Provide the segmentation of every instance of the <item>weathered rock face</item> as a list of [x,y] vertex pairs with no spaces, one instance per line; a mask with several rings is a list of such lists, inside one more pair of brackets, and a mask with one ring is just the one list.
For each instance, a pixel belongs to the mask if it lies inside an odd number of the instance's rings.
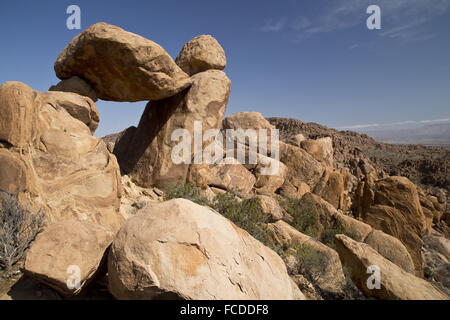
[[81,96],[78,94],[66,92],[50,92],[42,93],[45,97],[47,103],[53,106],[58,106],[63,108],[74,118],[79,120],[88,126],[92,133],[94,133],[98,126],[100,119],[99,112],[91,99],[87,97]]
[[211,69],[222,70],[226,67],[226,58],[224,50],[215,38],[209,35],[202,35],[194,38],[185,44],[175,61],[182,70],[191,76],[197,73],[209,70]]
[[288,172],[284,183],[281,189],[282,194],[291,197],[297,198],[302,196],[305,192],[304,184],[308,185],[310,188],[314,188],[320,180],[325,170],[324,166],[321,164],[305,151],[298,147],[280,142],[280,159],[288,168]]
[[324,138],[314,139],[307,139],[300,142],[300,146],[317,160],[332,169],[334,164],[333,157],[333,149],[332,140],[329,136]]
[[[63,295],[71,295],[79,293],[86,284],[96,273],[102,261],[106,251],[113,239],[114,235],[110,229],[90,222],[81,222],[72,220],[56,223],[52,225],[39,235],[27,253],[25,264],[25,272],[30,276],[52,287]],[[75,274],[79,269],[79,284],[71,275]]]
[[343,214],[338,211],[330,204],[316,195],[308,192],[301,200],[307,201],[315,206],[319,215],[319,219],[322,226],[326,229],[337,229],[350,236],[355,240],[360,242],[364,242],[372,246],[381,255],[402,268],[407,272],[414,273],[414,265],[411,257],[407,249],[400,240],[381,231],[374,229],[369,225],[359,220]]
[[344,172],[334,171],[327,167],[326,167],[323,175],[320,180],[314,188],[313,192],[321,196],[325,200],[331,204],[337,209],[339,209],[345,212],[349,210],[351,206],[350,189],[348,185],[349,183],[348,181],[351,174],[345,171]]
[[427,219],[422,210],[416,186],[409,179],[402,177],[389,177],[376,181],[370,190],[365,190],[365,199],[361,202],[364,206],[362,216],[363,220],[371,226],[397,238],[406,246],[413,260],[416,271],[416,275],[422,276],[422,257],[420,252],[422,245],[421,239],[423,235],[429,232],[429,225]]
[[[186,181],[189,165],[184,163],[175,164],[172,158],[173,148],[182,142],[186,142],[190,149],[189,153],[193,158],[194,150],[193,144],[195,122],[201,121],[201,130],[214,129],[219,129],[227,104],[230,91],[230,81],[223,71],[209,70],[192,76],[193,84],[189,90],[167,99],[149,103],[142,116],[139,124],[133,136],[124,147],[121,139],[116,144],[114,151],[118,158],[122,172],[128,174],[139,185],[145,187],[156,186],[161,187],[181,181]],[[185,129],[191,135],[187,141],[182,138],[176,136],[172,142],[172,135],[175,129]],[[208,140],[204,145],[209,145],[213,140]]]
[[182,71],[162,47],[152,41],[107,23],[96,23],[75,37],[60,54],[55,63],[55,73],[61,79],[66,79],[76,76],[83,78],[93,87],[98,97],[103,100],[124,101],[158,100],[171,97],[189,86],[191,82],[187,74]]
[[[336,251],[306,235],[301,233],[290,225],[283,221],[276,221],[278,222],[268,224],[268,229],[272,234],[275,240],[278,243],[282,245],[306,245],[312,249],[317,255],[320,261],[316,265],[316,270],[309,270],[316,279],[316,283],[318,287],[327,292],[335,294],[341,294],[345,282],[345,278],[340,260]],[[297,259],[309,258],[300,256]]]
[[[70,219],[93,222],[110,227],[115,231],[120,227],[122,220],[118,212],[121,190],[119,169],[115,157],[109,153],[104,143],[93,136],[86,124],[72,117],[67,110],[67,102],[86,101],[84,97],[79,96],[74,100],[75,94],[69,92],[67,99],[63,97],[64,93],[50,92],[40,93],[21,83],[15,82],[8,82],[0,86],[0,142],[0,190],[18,195],[19,201],[24,207],[32,211],[43,209],[47,215],[49,223]],[[73,113],[77,116],[81,113]]]
[[[350,270],[350,276],[355,284],[366,296],[380,299],[397,300],[446,300],[450,298],[435,288],[432,284],[407,272],[388,260],[384,258],[368,245],[353,240],[343,235],[336,235],[336,242],[337,250],[344,266],[347,266]],[[380,282],[380,289],[369,289],[367,282],[370,275],[367,272],[367,268],[374,265],[379,267],[381,273]]]
[[258,195],[257,197],[259,200],[262,208],[262,212],[267,215],[269,216],[269,221],[271,222],[275,222],[281,220],[285,217],[286,213],[275,198],[265,195]]
[[129,219],[117,235],[112,245],[108,260],[109,286],[110,292],[118,299],[292,299],[297,295],[286,270],[286,266],[278,255],[216,212],[183,199],[175,199],[149,206],[142,210],[134,217]]
[[268,130],[275,129],[275,127],[267,121],[261,113],[257,112],[239,112],[229,116],[224,119],[223,124],[223,129],[266,129]]
[[84,96],[89,97],[93,102],[97,102],[97,95],[93,88],[84,80],[76,76],[74,76],[67,79],[61,81],[56,85],[50,87],[48,91],[55,91],[70,92],[78,94]]
[[241,164],[235,158],[226,158],[218,164],[206,165],[208,164],[191,165],[187,180],[190,182],[194,182],[199,185],[204,186],[213,186],[228,190],[235,191],[243,195],[247,195],[251,192],[256,180],[254,176]]
[[424,269],[425,277],[431,280],[441,283],[447,290],[447,294],[450,294],[450,240],[438,232],[434,231],[430,234],[423,237],[423,248],[422,248],[424,260]]

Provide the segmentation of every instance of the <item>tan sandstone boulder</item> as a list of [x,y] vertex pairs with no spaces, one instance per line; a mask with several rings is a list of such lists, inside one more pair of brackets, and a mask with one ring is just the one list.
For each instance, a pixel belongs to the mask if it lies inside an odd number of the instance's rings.
[[[173,161],[172,152],[179,154],[174,147],[185,141],[191,148],[187,162],[193,162],[194,148],[194,129],[195,123],[201,122],[200,132],[210,129],[216,129],[220,127],[229,97],[231,82],[223,71],[211,70],[196,74],[192,78],[193,84],[188,90],[168,99],[150,102],[146,107],[139,124],[132,137],[128,137],[124,142],[121,138],[116,144],[114,151],[119,161],[122,172],[129,175],[136,184],[143,187],[149,187],[154,186],[161,187],[186,180],[190,164],[182,162],[178,164]],[[184,129],[189,135],[186,139],[178,137],[172,138],[172,135],[176,129]],[[211,140],[203,142],[204,149],[211,144]]]
[[185,44],[175,61],[182,70],[191,76],[197,73],[212,69],[223,70],[226,65],[226,57],[223,49],[215,38],[210,35],[201,35],[194,38]]
[[320,180],[325,170],[324,166],[305,151],[298,147],[280,142],[280,159],[288,168],[288,170],[285,181],[281,189],[282,194],[290,197],[297,198],[301,197],[305,192],[305,184],[310,188],[314,188]]
[[65,92],[50,92],[42,93],[42,95],[45,95],[46,102],[52,105],[61,107],[65,109],[72,117],[79,120],[88,126],[92,133],[94,133],[98,126],[100,119],[100,114],[92,100],[89,98],[75,93]]
[[57,91],[77,93],[77,94],[88,97],[94,102],[98,101],[97,95],[95,91],[91,86],[91,85],[84,80],[77,76],[74,76],[67,79],[61,81],[57,84],[50,87],[48,91]]
[[420,204],[420,201],[416,186],[408,179],[404,177],[390,177],[376,181],[372,189],[372,195],[367,202],[362,215],[363,220],[371,226],[397,238],[406,246],[413,260],[416,271],[416,275],[422,276],[422,257],[420,252],[422,245],[421,238],[430,231],[430,226]]
[[182,71],[163,48],[152,41],[109,24],[101,22],[91,26],[76,36],[59,55],[55,63],[55,72],[59,79],[66,79],[76,76],[83,78],[93,87],[98,97],[103,100],[124,101],[158,100],[171,97],[189,86],[191,82],[187,74]]
[[[117,231],[123,221],[119,213],[121,189],[119,168],[115,157],[109,153],[103,141],[94,137],[86,124],[73,117],[66,109],[68,103],[80,101],[85,102],[87,98],[72,93],[50,92],[39,93],[22,83],[8,82],[0,86],[0,138],[6,148],[0,146],[0,189],[17,195],[21,205],[32,211],[42,209],[46,213],[49,224],[68,219],[83,221],[89,221],[110,227]],[[68,95],[67,99],[62,96]]]
[[112,242],[114,235],[110,229],[90,222],[83,222],[70,220],[53,224],[38,236],[27,253],[24,270],[30,276],[50,286],[63,295],[71,295],[79,293],[95,275],[104,257],[106,250]]
[[175,199],[158,204],[143,209],[134,217],[128,220],[116,237],[112,245],[108,260],[109,290],[118,299],[172,299],[176,298],[189,299],[293,299],[298,296],[297,288],[292,284],[284,263],[276,253],[263,245],[218,213],[184,199]]
[[[308,270],[315,279],[318,287],[325,291],[336,294],[341,294],[345,282],[345,278],[340,260],[336,251],[309,236],[302,233],[283,221],[276,221],[278,222],[268,224],[268,229],[271,233],[274,239],[278,244],[292,247],[306,246],[312,250],[318,258],[314,265],[310,265],[310,270]],[[310,259],[310,257],[301,255],[294,258],[301,263],[303,259]]]
[[[352,280],[355,284],[366,296],[386,300],[448,300],[449,298],[429,283],[422,279],[417,277],[412,274],[405,271],[393,263],[383,257],[367,244],[357,242],[343,235],[336,235],[336,246],[343,265],[349,268]],[[368,278],[372,275],[367,272],[369,266],[377,266],[380,271],[380,289],[375,288],[371,289],[367,286]],[[368,280],[372,284],[371,279]]]
[[325,165],[330,168],[333,168],[334,163],[333,156],[333,146],[331,137],[323,137],[325,138],[313,139],[307,139],[300,142],[300,146],[317,160]]
[[213,186],[232,191],[235,191],[243,195],[247,195],[251,192],[256,181],[255,177],[241,164],[235,158],[226,158],[218,164],[213,164],[209,165],[205,164],[195,165],[191,165],[187,180],[190,182],[194,182],[199,185],[204,186]]

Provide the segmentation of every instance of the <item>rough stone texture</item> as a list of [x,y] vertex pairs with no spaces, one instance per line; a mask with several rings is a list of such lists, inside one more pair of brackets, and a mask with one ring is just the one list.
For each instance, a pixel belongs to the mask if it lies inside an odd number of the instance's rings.
[[92,133],[94,133],[98,126],[100,119],[100,114],[92,100],[88,97],[82,96],[78,94],[74,93],[66,92],[51,92],[41,93],[45,96],[46,102],[53,106],[58,106],[63,108],[74,118],[79,120],[88,126]]
[[313,139],[307,139],[300,142],[300,146],[317,160],[332,169],[334,165],[333,156],[333,148],[332,139],[329,137],[323,137],[325,138]]
[[57,84],[50,87],[48,91],[53,91],[72,92],[84,96],[88,97],[94,102],[98,101],[97,95],[94,89],[84,80],[76,76],[74,76],[67,79],[61,81]]
[[[71,295],[79,293],[86,284],[92,279],[100,265],[104,256],[106,250],[112,242],[114,235],[110,229],[90,222],[68,221],[64,221],[52,225],[38,236],[27,253],[24,270],[30,276],[50,286],[63,295]],[[67,284],[73,284],[68,280],[72,273],[67,271],[73,266],[79,267],[80,273],[80,287],[69,288]]]
[[277,222],[268,224],[268,229],[272,234],[275,240],[278,243],[282,245],[291,245],[295,244],[300,245],[308,245],[318,254],[321,260],[321,265],[317,267],[316,277],[317,275],[316,283],[318,287],[327,292],[337,294],[341,294],[345,282],[345,278],[340,260],[336,251],[316,240],[300,232],[282,220]]
[[419,197],[416,186],[408,179],[404,177],[389,177],[377,181],[370,188],[371,190],[367,191],[369,194],[363,202],[362,215],[363,220],[371,226],[397,238],[406,246],[413,260],[416,271],[416,275],[423,276],[421,251],[422,243],[421,238],[430,231],[427,219],[421,207]]
[[174,199],[159,204],[155,204],[142,210],[134,217],[128,220],[116,237],[112,245],[108,261],[109,285],[110,292],[118,299],[245,299],[294,299],[298,294],[292,284],[284,263],[277,254],[253,238],[247,233],[216,212],[183,199]]
[[[132,137],[125,139],[120,139],[116,144],[114,151],[119,161],[122,172],[129,175],[136,184],[143,187],[149,187],[154,186],[161,187],[181,181],[186,181],[189,165],[184,163],[176,164],[172,162],[172,149],[180,143],[182,139],[172,141],[171,136],[175,129],[186,129],[190,134],[192,139],[189,144],[193,156],[194,152],[193,142],[194,136],[194,122],[201,121],[203,131],[219,128],[225,111],[229,96],[231,83],[223,71],[209,70],[192,76],[193,85],[190,89],[170,98],[148,103],[138,126]],[[204,141],[204,147],[208,146],[212,141]]]
[[257,197],[260,201],[263,211],[263,213],[269,215],[269,221],[271,222],[275,222],[282,219],[285,215],[286,214],[275,198],[269,196],[263,195],[258,195]]
[[[33,212],[41,209],[46,213],[49,225],[54,222],[71,219],[82,221],[89,221],[110,227],[117,231],[123,221],[119,213],[121,189],[119,168],[115,157],[109,153],[103,141],[92,136],[89,129],[85,124],[71,116],[64,107],[58,104],[65,99],[55,99],[55,94],[59,97],[65,93],[47,92],[41,94],[22,83],[8,82],[0,86],[0,142],[0,190],[16,194],[22,206]],[[66,93],[71,99],[76,94]]]
[[255,177],[241,164],[236,159],[230,158],[226,158],[218,164],[206,165],[208,164],[191,165],[187,181],[194,182],[201,186],[213,186],[228,190],[237,192],[244,195],[248,195],[251,192],[256,181]]
[[197,73],[212,69],[223,70],[226,66],[226,57],[223,49],[215,38],[210,35],[201,35],[194,38],[185,44],[175,61],[182,70],[191,76]]
[[450,240],[440,233],[433,230],[432,234],[423,237],[423,245],[422,249],[424,260],[424,269],[425,277],[433,281],[436,281],[442,284],[446,289],[448,294],[450,294]]
[[55,63],[55,72],[59,79],[66,79],[76,76],[83,78],[92,86],[100,99],[115,101],[125,101],[158,100],[171,97],[189,86],[191,82],[187,74],[182,71],[162,47],[152,41],[140,36],[126,31],[118,27],[103,22],[94,24],[76,36],[59,55]]
[[326,167],[323,175],[319,182],[315,187],[313,191],[335,207],[337,209],[339,209],[345,212],[349,210],[351,206],[351,201],[350,196],[348,191],[348,187],[346,187],[346,174],[350,175],[347,171],[343,173],[338,171],[334,171],[327,167]]
[[298,147],[280,142],[280,159],[288,168],[288,172],[284,183],[281,189],[282,194],[292,197],[301,197],[304,193],[303,184],[307,184],[310,188],[314,188],[320,180],[325,170],[324,166],[305,151]]
[[341,213],[330,204],[321,198],[314,194],[308,193],[301,199],[311,203],[317,208],[321,225],[327,229],[339,229],[352,237],[356,241],[368,243],[384,257],[388,259],[408,272],[414,273],[414,265],[411,257],[407,249],[400,240],[383,232],[374,229],[369,225],[364,222]]
[[239,112],[226,117],[223,121],[223,128],[226,129],[266,129],[268,130],[275,129],[275,126],[271,125],[264,117],[261,113],[257,112]]
[[[449,297],[424,280],[413,275],[405,271],[393,263],[383,257],[367,244],[357,242],[343,235],[336,235],[336,244],[339,255],[344,266],[347,266],[350,270],[350,276],[357,287],[368,297],[374,297],[379,299],[392,300],[448,300]],[[381,289],[369,289],[367,285],[367,279],[371,275],[367,273],[367,268],[374,265],[379,266],[381,273]]]

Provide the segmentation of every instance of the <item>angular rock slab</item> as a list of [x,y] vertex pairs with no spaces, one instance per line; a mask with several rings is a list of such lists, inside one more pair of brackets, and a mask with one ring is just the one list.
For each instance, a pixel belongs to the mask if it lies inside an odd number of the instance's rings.
[[293,299],[299,296],[296,288],[291,285],[291,281],[283,261],[275,252],[266,247],[218,213],[184,199],[175,199],[157,204],[141,210],[136,216],[128,220],[115,238],[108,258],[109,290],[118,299],[273,299]]
[[[447,300],[450,298],[426,281],[413,275],[405,271],[395,264],[384,258],[369,245],[355,241],[344,235],[336,235],[336,247],[343,265],[350,269],[350,276],[355,285],[367,296],[385,300]],[[371,274],[366,272],[369,266],[377,266],[380,271],[380,289],[368,289],[367,280]]]
[[131,102],[145,100],[158,100],[171,97],[189,86],[191,82],[187,74],[182,71],[163,48],[154,42],[138,35],[126,31],[118,27],[103,22],[94,24],[75,37],[58,56],[54,66],[56,74],[60,79],[67,79],[74,76],[82,77],[92,85],[99,99],[115,101],[127,101]]
[[63,295],[68,296],[79,293],[86,284],[96,273],[101,263],[106,251],[113,239],[114,235],[110,229],[90,222],[81,222],[72,220],[56,223],[52,225],[39,235],[32,245],[27,254],[25,264],[25,272],[30,276],[50,286]]

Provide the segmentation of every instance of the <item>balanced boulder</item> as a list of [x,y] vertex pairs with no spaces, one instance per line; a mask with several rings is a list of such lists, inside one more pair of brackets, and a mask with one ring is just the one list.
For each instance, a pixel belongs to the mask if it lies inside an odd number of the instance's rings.
[[223,70],[226,65],[226,58],[224,50],[215,38],[209,35],[202,35],[194,38],[184,45],[181,51],[175,61],[182,70],[188,74],[191,75],[212,69]]
[[94,89],[99,99],[115,101],[125,101],[158,100],[170,97],[188,87],[191,83],[189,76],[180,69],[165,50],[154,42],[138,35],[126,31],[118,27],[105,23],[96,23],[76,36],[59,55],[55,63],[55,73],[61,79],[68,79],[75,76],[85,79]]

